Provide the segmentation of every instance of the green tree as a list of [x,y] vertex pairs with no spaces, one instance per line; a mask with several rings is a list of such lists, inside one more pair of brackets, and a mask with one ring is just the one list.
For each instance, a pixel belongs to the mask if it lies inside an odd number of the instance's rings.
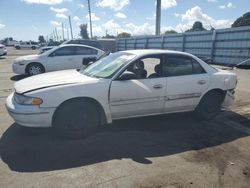
[[45,43],[46,41],[43,35],[39,35],[38,39],[39,43]]
[[87,24],[82,24],[79,26],[80,30],[80,35],[82,38],[83,39],[89,39],[87,28]]
[[202,22],[198,21],[194,22],[194,23],[191,29],[188,29],[186,32],[201,31],[207,30],[203,27],[203,26]]
[[174,30],[168,30],[163,33],[165,34],[173,34],[178,33]]
[[243,16],[242,16],[235,20],[235,21],[232,25],[232,27],[248,26],[250,26],[250,12],[245,13]]
[[121,32],[123,33],[120,33],[116,36],[119,38],[127,38],[131,37],[131,34],[126,32]]

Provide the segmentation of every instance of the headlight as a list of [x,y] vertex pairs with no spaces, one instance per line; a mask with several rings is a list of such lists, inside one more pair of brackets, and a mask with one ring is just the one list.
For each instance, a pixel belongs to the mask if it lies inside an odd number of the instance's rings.
[[43,103],[43,100],[39,98],[31,97],[30,97],[23,95],[15,93],[14,95],[14,99],[18,104],[29,105],[39,105]]
[[22,61],[15,61],[14,64],[23,65],[24,65],[25,60],[20,60]]

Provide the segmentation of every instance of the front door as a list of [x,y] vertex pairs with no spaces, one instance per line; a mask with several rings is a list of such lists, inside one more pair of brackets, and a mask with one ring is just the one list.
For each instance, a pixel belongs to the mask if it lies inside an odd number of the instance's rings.
[[75,67],[76,62],[75,57],[75,47],[71,46],[66,46],[68,47],[62,47],[56,50],[49,55],[47,59],[47,63],[46,65],[48,70],[50,71],[61,70],[70,69],[74,69]]
[[129,67],[123,72],[131,72],[135,74],[137,78],[126,80],[121,80],[117,79],[112,81],[110,91],[110,99],[109,99],[112,116],[113,119],[145,115],[162,113],[164,105],[164,96],[166,88],[166,78],[161,77],[159,70],[155,71],[155,67],[159,67],[162,60],[162,55],[156,56],[148,56],[135,61],[129,65]]

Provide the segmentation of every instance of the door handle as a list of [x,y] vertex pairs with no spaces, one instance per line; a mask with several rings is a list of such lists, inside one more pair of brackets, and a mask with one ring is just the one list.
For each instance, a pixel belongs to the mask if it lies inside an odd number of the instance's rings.
[[164,86],[161,84],[157,84],[152,87],[155,89],[160,89]]
[[206,84],[206,81],[204,80],[200,80],[199,79],[198,84],[202,85]]

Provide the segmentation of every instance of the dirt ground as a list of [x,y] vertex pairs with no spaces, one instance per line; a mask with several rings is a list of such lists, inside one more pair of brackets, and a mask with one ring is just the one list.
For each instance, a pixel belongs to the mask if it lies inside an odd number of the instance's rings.
[[16,50],[8,47],[8,55],[0,58],[0,188],[13,187],[23,188],[40,187],[144,187],[167,187],[172,188],[205,187],[250,188],[250,86],[249,82],[250,76],[250,70],[234,70],[238,75],[239,80],[236,92],[236,101],[231,110],[222,112],[217,118],[210,121],[198,121],[193,118],[191,113],[187,113],[131,119],[117,121],[95,134],[83,140],[66,140],[59,138],[49,129],[25,129],[14,123],[6,111],[4,106],[6,98],[12,90],[14,82],[22,78],[13,74],[11,67],[13,59],[20,56],[39,52],[30,50]]

